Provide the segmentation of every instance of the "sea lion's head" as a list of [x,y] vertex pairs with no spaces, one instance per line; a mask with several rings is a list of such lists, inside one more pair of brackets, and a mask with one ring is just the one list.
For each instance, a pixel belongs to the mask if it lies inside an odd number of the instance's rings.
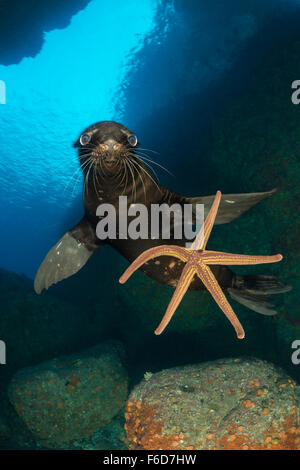
[[84,173],[90,168],[105,177],[112,176],[120,173],[122,167],[125,168],[125,162],[130,158],[135,156],[135,149],[138,144],[138,140],[135,134],[121,124],[111,121],[102,121],[91,126],[84,130],[78,139],[74,144],[74,147],[78,148],[80,163]]
[[148,192],[150,191],[152,200],[154,192],[161,194],[161,190],[154,170],[152,164],[165,169],[161,164],[154,161],[152,157],[146,152],[157,153],[149,149],[141,148],[136,135],[123,125],[112,121],[103,121],[86,128],[74,144],[74,147],[78,148],[80,164],[85,177],[84,181],[85,195],[88,196],[89,188],[98,195],[99,187],[109,193],[131,195],[131,199],[135,201],[138,194],[143,193],[145,200]]

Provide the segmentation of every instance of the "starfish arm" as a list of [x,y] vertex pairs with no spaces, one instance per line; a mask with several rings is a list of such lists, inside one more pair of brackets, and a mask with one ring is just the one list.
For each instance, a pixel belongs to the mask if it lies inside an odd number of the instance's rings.
[[184,248],[179,246],[167,245],[163,245],[151,248],[145,251],[135,259],[125,271],[120,278],[119,281],[122,284],[126,282],[132,274],[148,261],[154,258],[161,256],[172,256],[180,259],[185,262],[189,261],[188,260],[189,254],[188,250]]
[[207,216],[201,229],[193,243],[191,247],[192,250],[196,250],[205,249],[207,243],[211,233],[215,220],[218,210],[221,198],[221,192],[217,191],[214,201]]
[[233,310],[226,298],[222,290],[212,272],[209,267],[201,263],[201,265],[198,265],[197,272],[198,275],[201,280],[214,299],[233,326],[239,339],[243,339],[245,335],[243,328]]
[[190,266],[187,264],[183,270],[174,293],[169,304],[164,316],[161,322],[155,331],[155,335],[160,335],[164,330],[170,321],[177,308],[189,287],[190,284],[196,272],[195,268]]
[[208,265],[249,265],[264,264],[273,263],[281,261],[283,257],[279,254],[271,256],[249,255],[234,254],[212,251],[208,251],[203,253],[201,257],[204,263]]

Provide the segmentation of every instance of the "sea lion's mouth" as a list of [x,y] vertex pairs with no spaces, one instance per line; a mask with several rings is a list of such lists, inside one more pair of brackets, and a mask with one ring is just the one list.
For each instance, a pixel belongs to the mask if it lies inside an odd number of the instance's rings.
[[104,164],[107,166],[111,167],[115,165],[118,161],[119,160],[115,157],[114,156],[110,157],[104,157],[103,160]]

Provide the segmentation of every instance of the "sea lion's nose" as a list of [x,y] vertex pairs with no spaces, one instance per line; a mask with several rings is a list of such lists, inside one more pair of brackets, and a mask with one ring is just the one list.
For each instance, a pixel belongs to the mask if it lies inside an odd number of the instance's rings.
[[107,150],[108,151],[112,152],[118,150],[120,148],[120,144],[118,143],[113,139],[109,139],[105,141],[105,145]]

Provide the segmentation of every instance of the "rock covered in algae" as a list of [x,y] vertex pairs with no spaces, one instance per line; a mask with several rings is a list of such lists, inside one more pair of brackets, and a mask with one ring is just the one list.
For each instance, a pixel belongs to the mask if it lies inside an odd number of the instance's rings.
[[19,415],[36,438],[52,444],[91,436],[98,429],[108,424],[126,402],[128,386],[127,373],[122,363],[124,352],[119,342],[107,342],[75,355],[60,357],[33,367],[24,368],[17,372],[10,383],[8,391],[10,400]]
[[255,359],[241,358],[243,359],[226,359],[164,370],[152,375],[146,374],[144,380],[133,389],[126,406],[126,431],[131,449],[153,449],[157,450],[202,449],[300,449],[300,387],[284,372],[270,363]]

